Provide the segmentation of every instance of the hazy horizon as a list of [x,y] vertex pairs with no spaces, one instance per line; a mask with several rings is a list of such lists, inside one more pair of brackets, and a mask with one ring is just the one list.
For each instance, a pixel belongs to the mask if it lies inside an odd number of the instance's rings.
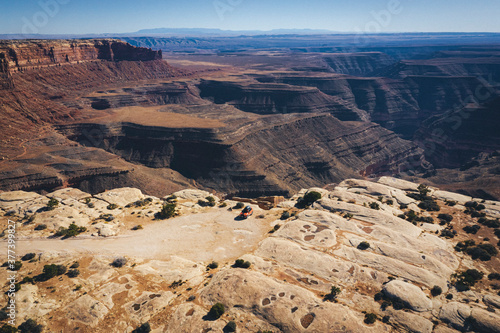
[[329,1],[319,0],[306,2],[294,0],[269,2],[260,0],[226,0],[178,2],[166,0],[150,0],[139,3],[130,0],[118,1],[114,0],[110,1],[42,0],[38,1],[23,0],[4,4],[0,19],[0,34],[45,34],[49,35],[80,34],[113,34],[132,33],[140,30],[164,28],[175,29],[216,29],[236,31],[267,31],[279,29],[302,29],[325,30],[341,33],[346,33],[463,32],[500,32],[500,21],[495,19],[500,10],[500,3],[492,0],[482,0],[471,3],[467,1],[443,1],[435,2],[428,0],[417,1],[403,0],[374,1],[364,0],[353,3],[346,0]]

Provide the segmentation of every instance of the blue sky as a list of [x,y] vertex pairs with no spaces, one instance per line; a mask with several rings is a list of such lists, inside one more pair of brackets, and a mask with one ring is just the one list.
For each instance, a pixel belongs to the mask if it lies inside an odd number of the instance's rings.
[[325,29],[337,31],[390,32],[500,32],[500,0],[383,0],[201,0],[134,0],[2,0],[0,16],[0,34],[14,33],[69,34],[100,33],[123,33],[153,28],[216,28],[228,30],[268,30],[282,28],[298,28]]

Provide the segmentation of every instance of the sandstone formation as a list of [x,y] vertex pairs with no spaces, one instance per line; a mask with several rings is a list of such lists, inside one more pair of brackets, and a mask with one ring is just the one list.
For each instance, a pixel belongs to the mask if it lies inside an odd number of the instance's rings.
[[[348,178],[331,190],[320,188],[304,189],[287,201],[290,208],[261,209],[255,204],[249,203],[255,210],[254,215],[245,220],[237,220],[236,201],[224,200],[203,190],[185,189],[163,199],[176,204],[176,211],[180,216],[165,220],[154,219],[165,201],[144,195],[135,188],[117,188],[94,196],[71,187],[44,195],[20,191],[0,193],[0,222],[6,227],[8,219],[16,222],[19,254],[35,253],[35,259],[22,261],[19,278],[41,274],[44,265],[54,264],[72,267],[77,260],[79,274],[75,277],[64,275],[47,279],[24,280],[18,292],[19,320],[34,319],[49,331],[73,330],[88,332],[131,331],[146,321],[157,332],[182,332],[223,330],[229,321],[234,321],[238,332],[370,332],[499,332],[498,297],[492,293],[494,284],[485,277],[469,291],[460,291],[456,286],[456,274],[474,268],[486,273],[498,273],[498,254],[489,261],[474,261],[466,254],[455,250],[455,242],[473,237],[478,242],[485,234],[467,235],[458,226],[472,221],[462,205],[446,206],[443,200],[453,195],[436,189],[431,192],[442,210],[454,216],[451,224],[458,232],[453,240],[429,230],[426,223],[414,223],[392,215],[391,211],[364,207],[367,203],[376,201],[408,213],[403,200],[416,192],[416,184],[383,176],[378,182]],[[62,240],[51,237],[60,226],[69,227],[68,220],[87,229],[82,234]],[[318,191],[323,197],[309,208],[293,207],[303,195]],[[215,303],[223,303],[225,311],[218,320],[206,315]],[[48,198],[55,198],[60,202],[53,210],[47,210]],[[201,204],[209,195],[214,198],[215,206]],[[489,209],[500,207],[500,202],[487,201]],[[243,267],[234,264],[238,258],[249,263]],[[42,231],[34,227],[41,224],[49,226]],[[447,227],[434,224],[438,232]],[[332,287],[340,288],[332,297]],[[433,293],[438,286],[442,294]],[[283,218],[283,211],[291,213]],[[7,277],[4,269],[0,277]],[[120,207],[109,207],[112,202]]]

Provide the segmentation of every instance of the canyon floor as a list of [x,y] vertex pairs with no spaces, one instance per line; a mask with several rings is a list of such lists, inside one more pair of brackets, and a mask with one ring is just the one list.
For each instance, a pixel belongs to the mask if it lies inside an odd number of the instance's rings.
[[[93,195],[71,188],[62,189],[45,195],[21,191],[0,193],[0,220],[5,244],[9,219],[16,225],[16,250],[22,259],[17,274],[20,288],[17,292],[18,325],[31,317],[51,332],[130,332],[147,321],[153,332],[210,332],[227,331],[229,322],[234,322],[238,332],[464,332],[500,332],[500,301],[498,277],[500,272],[499,233],[500,202],[480,200],[434,188],[423,199],[418,184],[390,177],[383,177],[375,181],[348,179],[337,185],[302,190],[289,199],[281,198],[275,208],[265,209],[254,199],[243,200],[254,209],[253,215],[245,220],[238,219],[237,201],[221,199],[208,192],[192,189],[182,190],[163,198],[148,196],[133,188],[120,188]],[[154,217],[166,203],[175,204],[177,216],[162,220]],[[215,303],[224,304],[225,312],[218,320],[206,315]],[[62,239],[55,232],[71,229],[73,224],[84,229],[76,236]],[[52,264],[66,268],[60,275],[46,277],[43,268]],[[473,257],[470,247],[482,247],[491,251],[489,257]],[[319,193],[316,201],[304,207],[300,203],[312,192]],[[437,204],[439,211],[422,209],[429,200]],[[479,275],[476,280],[464,277],[474,269]],[[249,263],[243,269],[235,264],[236,258]],[[335,295],[329,297],[332,287],[340,288]],[[1,270],[0,277],[7,279],[7,270]]]

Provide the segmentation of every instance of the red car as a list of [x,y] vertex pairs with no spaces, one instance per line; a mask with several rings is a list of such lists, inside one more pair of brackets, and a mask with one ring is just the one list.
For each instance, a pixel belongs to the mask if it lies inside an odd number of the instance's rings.
[[252,215],[253,213],[253,208],[250,206],[246,206],[239,215],[238,217],[244,219],[245,219]]

